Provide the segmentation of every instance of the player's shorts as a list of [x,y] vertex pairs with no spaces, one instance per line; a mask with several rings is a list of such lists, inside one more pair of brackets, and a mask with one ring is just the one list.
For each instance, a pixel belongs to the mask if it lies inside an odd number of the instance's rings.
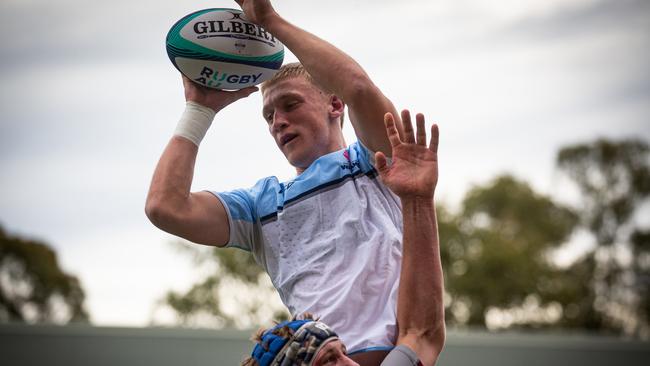
[[418,358],[415,352],[409,348],[403,345],[399,345],[394,348],[389,353],[381,364],[381,366],[422,366],[422,364]]

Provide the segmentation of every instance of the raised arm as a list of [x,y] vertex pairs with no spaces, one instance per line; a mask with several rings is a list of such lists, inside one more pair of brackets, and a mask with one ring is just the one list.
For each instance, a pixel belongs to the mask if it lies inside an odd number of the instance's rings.
[[[242,8],[248,19],[260,25],[270,32],[295,54],[305,68],[317,83],[342,99],[348,106],[351,121],[357,137],[371,150],[384,152],[387,156],[391,154],[391,150],[384,126],[381,122],[384,114],[388,112],[396,116],[396,110],[392,103],[372,81],[360,65],[348,55],[329,43],[283,19],[273,8],[269,0],[235,0]],[[398,117],[395,123],[401,135],[401,123]]]
[[210,126],[216,113],[229,104],[254,92],[258,88],[248,88],[232,92],[212,90],[195,84],[183,76],[187,106],[174,135],[169,142],[158,163],[153,176],[146,202],[145,211],[152,223],[160,229],[199,244],[223,246],[229,241],[229,228],[227,214],[220,200],[209,192],[190,192],[196,158],[200,142]]
[[408,111],[404,111],[401,116],[404,123],[404,141],[401,140],[396,130],[393,116],[388,113],[385,117],[386,128],[392,147],[393,154],[391,166],[387,164],[386,157],[381,153],[376,154],[377,169],[383,182],[401,198],[403,213],[403,254],[398,296],[397,315],[399,330],[397,345],[405,345],[416,353],[424,366],[434,365],[444,345],[445,335],[443,293],[443,275],[441,265],[437,223],[434,202],[434,194],[438,178],[438,164],[437,151],[439,134],[437,125],[433,125],[431,131],[431,140],[427,148],[424,115],[417,114],[417,134],[413,131]]

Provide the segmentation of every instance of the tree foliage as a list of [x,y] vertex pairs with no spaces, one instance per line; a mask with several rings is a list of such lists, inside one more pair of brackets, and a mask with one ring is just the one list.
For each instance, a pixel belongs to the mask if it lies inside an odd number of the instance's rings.
[[509,322],[505,321],[503,326],[547,326],[559,323],[561,316],[561,307],[577,300],[571,283],[562,281],[565,271],[553,265],[549,258],[549,252],[567,242],[577,222],[577,216],[569,209],[556,204],[549,198],[535,193],[527,184],[507,175],[496,178],[485,186],[476,186],[467,193],[459,213],[454,215],[439,209],[440,240],[446,279],[446,289],[449,295],[448,323],[476,326],[486,326],[486,315],[492,310],[514,310],[526,306],[528,312],[535,310],[540,316],[522,316]]
[[88,322],[88,315],[84,307],[84,292],[79,281],[76,277],[66,273],[61,269],[55,252],[45,244],[36,241],[23,239],[8,235],[0,226],[0,322],[54,323],[81,322]]
[[575,184],[580,192],[581,204],[579,211],[583,226],[594,235],[594,249],[586,255],[584,261],[590,263],[589,299],[599,317],[594,327],[650,337],[650,328],[648,322],[650,318],[649,300],[650,286],[650,233],[647,228],[640,227],[637,220],[642,206],[647,204],[650,193],[650,149],[647,143],[639,140],[631,139],[618,141],[598,140],[592,143],[580,144],[561,149],[557,157],[558,166]]
[[[284,307],[275,300],[277,294],[264,270],[257,264],[250,253],[242,250],[231,248],[213,248],[208,251],[201,251],[193,249],[184,244],[180,244],[193,255],[195,263],[200,266],[207,264],[210,269],[210,274],[184,292],[169,291],[162,303],[170,308],[176,314],[178,323],[187,326],[207,326],[248,328],[268,323],[272,320],[282,320],[288,318],[288,313]],[[227,303],[231,303],[228,309]]]

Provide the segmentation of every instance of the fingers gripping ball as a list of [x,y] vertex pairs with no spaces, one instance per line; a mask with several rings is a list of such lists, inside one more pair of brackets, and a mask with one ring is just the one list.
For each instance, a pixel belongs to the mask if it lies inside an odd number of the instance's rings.
[[236,90],[255,85],[271,78],[283,63],[284,47],[276,38],[261,27],[247,20],[241,10],[221,8],[213,8],[195,12],[184,17],[174,24],[168,33],[166,40],[167,53],[171,61],[180,72],[198,84],[211,88],[218,89]]

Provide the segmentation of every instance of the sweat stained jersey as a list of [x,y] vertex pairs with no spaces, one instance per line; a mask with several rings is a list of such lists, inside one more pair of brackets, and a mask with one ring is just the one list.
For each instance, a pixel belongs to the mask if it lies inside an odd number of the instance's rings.
[[292,314],[308,312],[318,316],[338,333],[350,352],[375,349],[387,349],[393,346],[396,336],[396,307],[402,248],[402,217],[400,200],[380,180],[373,166],[374,160],[371,152],[357,141],[345,149],[322,156],[305,171],[291,181],[280,183],[276,177],[268,177],[258,181],[254,187],[226,192],[213,192],[222,202],[229,216],[230,234],[229,246],[251,251],[258,262],[268,273],[282,300]]

